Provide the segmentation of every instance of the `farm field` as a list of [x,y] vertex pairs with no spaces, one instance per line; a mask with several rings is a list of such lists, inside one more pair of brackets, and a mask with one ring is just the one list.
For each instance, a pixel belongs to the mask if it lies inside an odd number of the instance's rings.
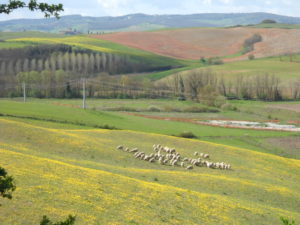
[[[19,103],[0,100],[0,114],[4,113],[43,119],[54,119],[51,121],[10,117],[0,116],[0,163],[15,177],[18,187],[14,194],[13,200],[1,200],[0,224],[38,223],[42,214],[55,218],[64,218],[66,214],[76,215],[78,224],[190,224],[280,224],[280,215],[299,222],[299,183],[300,167],[299,160],[280,157],[271,152],[267,153],[200,140],[192,140],[157,134],[152,120],[128,116],[118,113],[104,113],[42,103]],[[177,167],[165,166],[137,160],[129,153],[115,150],[116,146],[121,144],[130,147],[138,147],[149,154],[155,143],[174,147],[184,156],[191,157],[195,151],[210,153],[211,160],[229,162],[232,166],[232,170],[216,170],[200,167],[190,171]],[[155,127],[167,126],[169,131],[173,129],[182,130],[182,124],[168,121],[157,121]],[[95,129],[89,125],[107,123],[124,128],[124,130]],[[223,133],[222,129],[216,128],[204,127],[198,129],[211,135]],[[291,133],[269,132],[263,131],[266,136],[275,137],[291,136]],[[224,129],[228,135],[237,135],[242,132],[238,129]],[[250,136],[255,135],[261,136],[261,132],[246,131]],[[79,129],[74,122],[87,122],[87,126],[81,124]],[[65,119],[64,127],[58,120]]]
[[180,67],[179,66],[192,64],[194,63],[185,61],[172,59],[167,57],[163,57],[152,53],[137,49],[136,49],[115,43],[109,41],[92,38],[82,35],[83,36],[57,37],[34,37],[13,38],[9,39],[4,42],[5,44],[12,45],[16,44],[16,47],[19,47],[19,45],[27,45],[27,46],[39,44],[65,44],[84,49],[87,49],[100,52],[111,53],[131,56],[136,58],[138,57],[148,61],[153,64],[158,66],[163,64]]
[[[300,47],[297,43],[290,41],[299,39],[300,31],[296,29],[256,28],[242,27],[243,28],[194,28],[167,30],[148,32],[123,32],[103,35],[93,36],[92,37],[110,41],[162,55],[175,58],[184,59],[189,59],[198,60],[202,57],[210,57],[235,55],[241,51],[244,41],[248,38],[257,33],[261,35],[263,40],[262,42],[255,44],[255,49],[250,53],[259,58],[289,53],[299,53]],[[227,59],[227,61],[234,61],[247,59],[247,53],[246,55],[238,56]]]

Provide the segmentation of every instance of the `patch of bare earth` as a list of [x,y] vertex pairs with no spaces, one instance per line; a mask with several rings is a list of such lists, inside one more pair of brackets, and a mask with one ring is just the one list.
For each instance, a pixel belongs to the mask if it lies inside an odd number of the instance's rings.
[[123,32],[101,35],[91,35],[91,37],[97,38],[110,41],[131,47],[170,57],[182,59],[192,59],[196,60],[202,57],[226,56],[235,54],[241,51],[242,46],[245,40],[256,33],[261,34],[263,41],[259,43],[255,44],[253,52],[237,57],[225,59],[225,61],[235,61],[247,59],[249,54],[254,54],[257,58],[278,55],[288,53],[300,53],[300,29],[283,29],[251,28],[225,28],[221,29],[207,28],[189,28],[185,29],[169,30],[149,32]]
[[240,28],[226,29],[196,28],[191,29],[184,29],[149,32],[123,32],[104,35],[93,35],[92,37],[110,41],[135,48],[174,58],[185,59],[200,59],[200,57],[222,56],[235,54],[235,53],[240,51],[240,48],[245,39],[251,36],[252,32],[249,30]]
[[298,112],[300,113],[300,104],[278,104],[274,105],[268,106],[268,108],[279,109],[287,110],[291,111]]
[[299,159],[300,157],[300,137],[298,136],[296,137],[282,137],[270,138],[266,139],[266,143],[269,145],[274,147],[275,148],[279,148],[283,150],[284,155],[290,155],[295,157]]

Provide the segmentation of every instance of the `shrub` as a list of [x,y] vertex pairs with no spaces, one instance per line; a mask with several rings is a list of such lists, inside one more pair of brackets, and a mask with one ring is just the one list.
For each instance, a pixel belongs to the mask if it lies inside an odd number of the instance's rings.
[[219,108],[223,105],[226,104],[226,99],[227,101],[226,97],[222,96],[217,96],[214,101],[214,106]]
[[291,221],[290,223],[289,219],[282,217],[280,217],[281,220],[284,225],[295,225],[295,221]]
[[151,105],[153,106],[149,106],[147,110],[147,111],[154,112],[161,112],[161,109],[159,107],[155,106]]
[[224,64],[223,60],[218,57],[212,57],[208,59],[207,63],[210,65],[220,65]]
[[198,137],[191,132],[183,132],[178,135],[174,135],[178,137],[179,137],[191,139],[196,138]]
[[53,223],[48,217],[44,215],[40,223],[40,225],[74,225],[75,223],[76,217],[71,215],[69,215],[67,219],[64,221]]
[[221,108],[223,110],[234,111],[238,111],[238,108],[235,106],[229,103],[226,103],[222,105]]
[[170,106],[164,106],[164,111],[167,112],[182,112],[180,108],[178,108]]
[[262,21],[261,24],[273,24],[277,23],[277,21],[270,19],[266,19]]
[[249,60],[254,60],[255,58],[256,57],[252,54],[248,55],[248,57]]
[[243,46],[244,50],[241,52],[244,54],[250,52],[254,50],[254,44],[262,41],[262,36],[259,34],[254,34],[253,36],[245,40]]
[[14,178],[12,176],[8,176],[8,175],[5,169],[1,167],[0,168],[0,197],[11,199],[12,199],[12,192],[15,191],[16,188]]
[[210,112],[213,113],[219,112],[219,110],[217,109],[207,107],[191,106],[186,108],[185,109],[184,107],[183,112],[198,113]]
[[118,111],[133,112],[138,112],[138,110],[134,108],[123,106],[118,106],[120,107],[116,107],[106,108],[103,110],[108,111]]
[[206,61],[205,57],[201,57],[200,60],[201,63],[206,64],[207,61]]

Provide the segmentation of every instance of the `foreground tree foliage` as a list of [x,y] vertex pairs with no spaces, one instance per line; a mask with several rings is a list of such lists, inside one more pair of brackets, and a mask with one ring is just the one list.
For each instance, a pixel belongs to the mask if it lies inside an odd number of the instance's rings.
[[0,4],[0,14],[5,13],[5,14],[9,14],[15,10],[21,8],[27,8],[31,11],[42,11],[40,12],[44,13],[45,17],[56,16],[54,17],[59,18],[59,12],[64,11],[63,6],[64,5],[60,4],[54,5],[56,4],[39,3],[35,0],[30,0],[28,4],[22,1],[16,0],[11,0],[6,4]]
[[75,223],[76,217],[71,215],[69,215],[67,219],[64,221],[53,223],[48,217],[44,215],[42,221],[41,219],[40,225],[74,225]]
[[296,225],[295,222],[296,221],[291,221],[290,223],[289,219],[282,217],[280,217],[281,222],[285,225]]
[[16,188],[15,184],[14,179],[12,176],[8,176],[6,170],[4,168],[0,167],[0,195],[1,197],[11,199],[12,197],[12,193]]

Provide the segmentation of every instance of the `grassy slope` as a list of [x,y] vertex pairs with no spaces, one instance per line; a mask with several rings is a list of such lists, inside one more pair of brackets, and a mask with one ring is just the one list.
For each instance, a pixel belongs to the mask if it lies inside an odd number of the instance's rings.
[[283,59],[285,61],[280,61],[279,57],[272,57],[270,58],[258,59],[251,61],[250,60],[246,61],[242,61],[229,63],[219,66],[212,66],[211,69],[217,72],[224,73],[228,77],[232,77],[241,74],[255,74],[262,73],[262,74],[266,73],[273,74],[279,76],[282,80],[286,80],[300,77],[300,72],[299,74],[300,66],[300,62],[289,62],[285,56]]
[[0,113],[22,117],[31,117],[46,120],[55,120],[64,122],[77,124],[80,123],[92,127],[96,125],[101,126],[106,125],[113,126],[120,129],[139,131],[151,133],[156,133],[170,135],[177,135],[185,131],[192,132],[202,140],[212,140],[218,143],[225,143],[231,145],[247,148],[259,151],[268,152],[289,157],[299,158],[299,155],[297,155],[278,151],[278,149],[268,149],[262,148],[255,143],[262,138],[285,137],[293,136],[298,137],[300,133],[269,131],[262,131],[224,128],[219,128],[199,125],[180,122],[158,120],[148,119],[140,117],[132,116],[121,113],[115,113],[101,112],[90,110],[84,110],[76,108],[63,107],[40,102],[35,102],[21,103],[1,100],[0,103]]
[[[18,188],[14,195],[13,200],[1,200],[0,224],[37,224],[43,214],[59,219],[71,213],[77,215],[78,224],[256,224],[280,224],[279,216],[284,216],[299,221],[299,185],[300,165],[299,160],[285,159],[278,156],[204,142],[129,131],[85,130],[54,129],[54,122],[49,129],[46,124],[38,126],[1,117],[0,122],[0,164],[6,168],[16,178]],[[132,147],[137,147],[149,153],[153,143],[159,143],[175,147],[183,156],[191,156],[195,150],[209,153],[214,161],[226,161],[233,165],[233,171],[224,171],[199,168],[188,172],[180,168],[175,168],[146,163],[135,159],[128,153],[120,153],[114,150],[116,145],[121,144]],[[79,112],[73,111],[74,116]]]
[[[295,79],[299,79],[300,75],[299,70],[300,72],[300,55],[294,55],[291,63],[289,56],[282,56],[280,61],[280,57],[271,57],[252,60],[241,61],[225,63],[226,64],[215,66],[206,66],[202,68],[197,69],[207,69],[217,73],[217,75],[223,76],[227,79],[231,79],[237,76],[242,75],[249,75],[266,74],[275,75],[279,77],[282,82],[287,82]],[[173,73],[164,73],[159,76],[156,80],[165,78],[179,72],[183,75],[187,73],[192,69],[187,68],[187,70],[176,71]],[[152,76],[150,74],[145,76]]]

